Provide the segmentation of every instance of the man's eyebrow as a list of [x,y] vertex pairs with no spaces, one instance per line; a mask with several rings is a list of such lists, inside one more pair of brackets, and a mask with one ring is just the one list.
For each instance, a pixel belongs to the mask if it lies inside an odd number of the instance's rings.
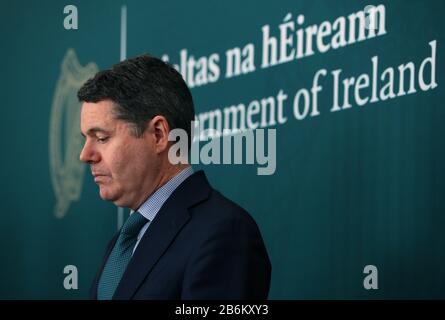
[[82,132],[81,133],[82,136],[85,137],[88,135],[90,136],[95,134],[97,133],[101,133],[110,134],[111,132],[111,131],[98,127],[93,127],[87,130],[86,135]]

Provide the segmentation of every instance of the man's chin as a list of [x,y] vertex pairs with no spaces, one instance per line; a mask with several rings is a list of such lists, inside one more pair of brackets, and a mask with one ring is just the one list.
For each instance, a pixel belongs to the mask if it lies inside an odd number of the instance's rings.
[[118,196],[118,194],[116,193],[110,192],[109,190],[105,190],[102,188],[101,188],[99,193],[102,200],[113,202],[116,206],[121,207],[127,207],[127,204],[123,201],[122,197]]
[[102,187],[100,187],[100,191],[99,194],[102,199],[106,201],[108,201],[115,202],[117,199],[116,195],[108,190],[104,190],[104,188]]

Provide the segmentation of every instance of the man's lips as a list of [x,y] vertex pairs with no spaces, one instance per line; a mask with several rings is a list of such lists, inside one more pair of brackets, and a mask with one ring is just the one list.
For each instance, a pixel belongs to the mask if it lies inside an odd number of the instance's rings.
[[102,181],[108,177],[108,176],[104,174],[94,173],[93,174],[94,180],[95,182],[99,182]]

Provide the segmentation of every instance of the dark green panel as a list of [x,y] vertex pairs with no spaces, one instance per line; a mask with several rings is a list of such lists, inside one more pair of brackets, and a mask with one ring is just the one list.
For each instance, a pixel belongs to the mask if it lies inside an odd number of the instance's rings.
[[[97,189],[86,167],[59,182],[66,186],[69,178],[80,191],[78,199],[70,202],[62,218],[55,216],[56,197],[51,176],[56,170],[51,164],[51,157],[58,154],[75,168],[80,168],[75,157],[63,158],[75,138],[74,86],[66,85],[64,91],[57,90],[62,74],[62,61],[71,47],[79,63],[74,74],[91,62],[101,69],[109,67],[120,60],[121,5],[127,6],[127,57],[147,52],[160,56],[168,53],[171,62],[179,63],[179,52],[185,48],[196,58],[216,53],[223,57],[226,50],[254,43],[256,72],[228,79],[222,74],[218,82],[192,88],[196,109],[200,113],[277,94],[280,89],[288,95],[284,110],[288,122],[276,126],[277,165],[274,175],[258,176],[255,165],[196,165],[195,169],[203,168],[214,186],[247,209],[258,222],[272,261],[273,270],[270,297],[274,299],[345,298],[445,298],[445,234],[445,143],[444,75],[443,48],[445,42],[444,3],[440,1],[380,1],[386,8],[386,34],[374,38],[265,69],[261,68],[262,27],[267,24],[276,36],[286,15],[291,12],[293,21],[299,13],[305,16],[303,28],[362,10],[369,3],[365,1],[227,1],[215,3],[211,1],[75,1],[79,14],[79,30],[63,29],[63,1],[3,1],[0,22],[2,45],[2,61],[0,127],[3,155],[0,167],[3,199],[0,204],[2,215],[0,249],[3,254],[0,272],[0,299],[66,299],[87,298],[90,283],[100,263],[105,246],[117,227],[117,210],[114,205],[100,200]],[[436,40],[436,88],[426,91],[420,89],[416,80],[416,93],[332,112],[332,70],[341,69],[341,79],[372,73],[371,57],[378,56],[380,71],[413,61],[417,71],[423,60],[431,54],[429,42]],[[292,112],[294,94],[301,88],[311,89],[314,75],[321,68],[329,73],[318,82],[323,87],[318,96],[319,116],[296,120]],[[79,270],[79,290],[64,290],[63,267],[74,264]],[[51,120],[54,97],[61,97],[60,104],[70,105],[60,118],[60,135],[53,135]],[[379,290],[363,289],[363,267],[374,264],[378,269]],[[50,136],[60,139],[60,152],[50,151]],[[370,89],[362,92],[370,96]]]

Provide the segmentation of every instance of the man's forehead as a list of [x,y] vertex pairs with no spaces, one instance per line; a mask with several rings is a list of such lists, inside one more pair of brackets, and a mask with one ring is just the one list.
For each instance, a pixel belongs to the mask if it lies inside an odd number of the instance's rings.
[[93,136],[99,133],[105,134],[109,134],[113,133],[113,130],[110,130],[106,128],[100,127],[90,127],[92,128],[88,128],[85,133],[81,129],[81,133],[83,136],[88,135]]
[[117,121],[114,117],[113,110],[113,105],[111,101],[101,101],[96,103],[90,102],[85,102],[82,104],[81,115],[81,131],[84,133],[91,131],[109,130],[115,127]]
[[82,105],[82,114],[101,117],[111,117],[114,106],[112,101],[108,100],[102,100],[104,101],[94,102],[83,102]]

